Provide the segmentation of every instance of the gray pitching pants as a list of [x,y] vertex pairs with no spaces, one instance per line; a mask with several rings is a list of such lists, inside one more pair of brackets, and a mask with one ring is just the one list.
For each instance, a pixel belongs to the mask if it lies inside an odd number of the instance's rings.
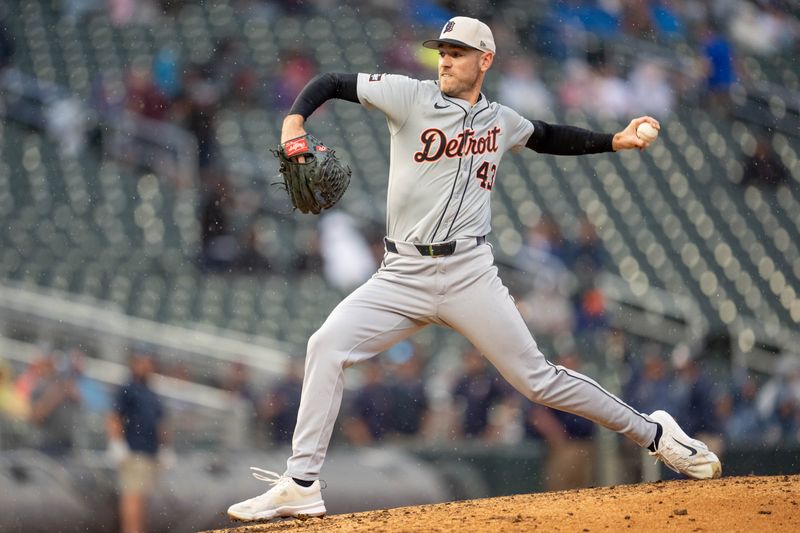
[[287,462],[286,474],[305,481],[318,479],[341,403],[345,368],[374,356],[432,323],[450,327],[463,335],[491,362],[511,385],[532,401],[582,416],[628,437],[641,446],[648,446],[655,438],[656,424],[584,375],[549,362],[544,358],[508,292],[498,276],[491,247],[485,244],[476,246],[474,239],[459,240],[454,255],[433,258],[421,256],[413,246],[398,243],[398,253],[387,253],[383,265],[374,276],[342,301],[308,342],[304,379],[297,423],[293,438],[293,454]]

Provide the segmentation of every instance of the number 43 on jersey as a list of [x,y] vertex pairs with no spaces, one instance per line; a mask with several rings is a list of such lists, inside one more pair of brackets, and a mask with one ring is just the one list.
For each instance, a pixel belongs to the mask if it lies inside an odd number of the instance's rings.
[[491,191],[494,183],[497,167],[495,164],[491,164],[487,161],[484,161],[479,167],[475,178],[479,180],[480,187],[486,190]]

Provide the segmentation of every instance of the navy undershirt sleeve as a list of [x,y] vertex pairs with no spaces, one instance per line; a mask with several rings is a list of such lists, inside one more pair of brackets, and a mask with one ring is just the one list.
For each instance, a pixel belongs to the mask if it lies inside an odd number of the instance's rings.
[[295,100],[289,114],[300,114],[306,119],[318,108],[329,99],[342,99],[359,104],[357,93],[357,74],[325,73],[315,77],[305,86]]
[[600,153],[613,151],[612,146],[613,134],[599,133],[572,126],[562,125],[552,125],[542,121],[533,120],[534,130],[526,143],[527,147],[539,153],[557,155],[580,155]]

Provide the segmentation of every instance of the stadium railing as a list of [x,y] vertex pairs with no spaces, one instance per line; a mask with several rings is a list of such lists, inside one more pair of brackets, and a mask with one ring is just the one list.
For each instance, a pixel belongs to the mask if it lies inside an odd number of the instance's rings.
[[[248,430],[253,427],[248,409],[243,400],[220,389],[163,375],[155,374],[152,380],[152,387],[166,403],[170,434],[174,436],[176,446],[196,448],[204,444],[217,449],[241,449],[250,444]],[[113,397],[114,390],[127,381],[130,372],[124,364],[88,357],[83,360],[82,375],[94,381],[104,388],[110,402]],[[75,445],[82,449],[105,449],[105,414],[82,409],[73,431]],[[40,353],[36,345],[7,338],[0,336],[0,353],[5,359],[24,365],[34,362]],[[5,424],[8,432],[0,442],[0,449],[36,444],[37,432],[35,428],[22,424]]]
[[87,352],[107,361],[122,363],[129,347],[138,343],[146,343],[155,354],[174,358],[179,361],[191,361],[194,371],[200,373],[206,371],[213,375],[219,374],[220,363],[242,363],[266,379],[275,378],[285,370],[291,348],[268,338],[248,336],[229,331],[222,334],[200,329],[191,329],[133,317],[113,308],[108,302],[85,303],[73,301],[51,289],[45,294],[27,287],[23,289],[0,283],[0,334],[13,338],[18,334],[33,331],[53,337],[79,340]]

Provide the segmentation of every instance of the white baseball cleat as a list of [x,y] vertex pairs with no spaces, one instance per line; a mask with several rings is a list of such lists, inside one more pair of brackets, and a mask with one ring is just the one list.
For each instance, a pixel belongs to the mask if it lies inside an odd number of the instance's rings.
[[228,516],[232,519],[240,521],[262,521],[282,517],[294,517],[298,518],[321,517],[327,513],[321,494],[321,487],[319,479],[308,487],[299,486],[291,477],[262,469],[251,467],[255,478],[273,485],[271,489],[261,495],[233,505],[227,511]]
[[651,419],[659,423],[662,427],[662,434],[656,451],[650,453],[672,470],[676,472],[695,479],[710,479],[720,477],[722,468],[720,460],[703,442],[689,437],[680,427],[673,417],[664,411],[658,410],[649,415]]

